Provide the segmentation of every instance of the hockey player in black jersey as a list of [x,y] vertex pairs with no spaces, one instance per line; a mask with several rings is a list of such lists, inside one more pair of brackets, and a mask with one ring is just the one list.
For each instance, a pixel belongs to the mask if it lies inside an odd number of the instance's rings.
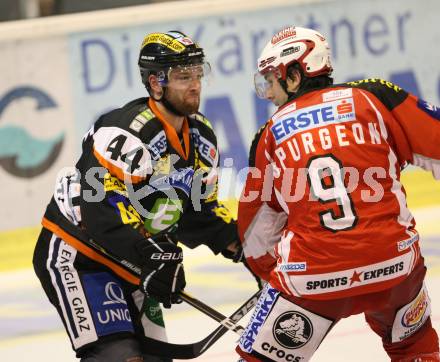
[[[137,99],[100,117],[84,138],[81,157],[74,168],[58,177],[55,193],[48,206],[43,219],[43,227],[35,249],[33,262],[36,273],[47,295],[61,317],[74,349],[81,361],[131,362],[144,361],[162,361],[153,350],[143,350],[142,339],[145,335],[158,339],[166,339],[165,331],[159,302],[166,308],[179,301],[178,294],[185,286],[182,249],[175,244],[179,241],[192,248],[205,243],[213,252],[238,261],[242,255],[235,224],[224,207],[217,202],[217,183],[215,172],[219,159],[216,137],[208,120],[198,112],[202,81],[210,71],[209,63],[205,62],[203,49],[181,32],[172,31],[165,33],[152,33],[145,37],[140,51],[139,64],[142,80],[151,97]],[[92,240],[97,245],[130,264],[142,267],[141,278],[89,248],[84,240]],[[144,299],[149,308],[140,316]]]

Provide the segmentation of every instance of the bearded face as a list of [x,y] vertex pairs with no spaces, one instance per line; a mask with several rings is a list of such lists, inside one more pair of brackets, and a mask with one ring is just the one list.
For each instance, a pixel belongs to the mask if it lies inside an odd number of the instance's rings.
[[172,68],[168,71],[168,79],[164,96],[167,102],[182,115],[189,115],[198,111],[200,103],[201,86],[202,80],[209,76],[211,70],[209,63],[202,63],[202,64],[183,66],[179,66]]
[[174,89],[170,84],[167,88],[164,95],[166,99],[172,106],[175,109],[181,114],[186,116],[198,112],[200,103],[200,99],[201,87],[200,81],[195,81],[184,90],[180,89]]

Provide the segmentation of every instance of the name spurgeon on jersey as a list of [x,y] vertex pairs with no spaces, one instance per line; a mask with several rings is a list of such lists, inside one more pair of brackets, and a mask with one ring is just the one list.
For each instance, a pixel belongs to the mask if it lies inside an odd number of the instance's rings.
[[[357,122],[353,98],[346,98],[320,104],[316,106],[302,108],[295,112],[290,113],[286,116],[278,118],[270,129],[275,139],[275,143],[279,146],[275,151],[282,168],[287,169],[283,161],[290,158],[297,162],[304,156],[316,153],[317,149],[326,151],[330,150],[334,147],[345,147],[349,146],[353,143],[360,145],[369,143],[372,144],[381,144],[382,142],[380,131],[380,125],[376,122],[368,122],[367,127],[363,126],[361,122]],[[319,130],[313,131],[318,128]]]

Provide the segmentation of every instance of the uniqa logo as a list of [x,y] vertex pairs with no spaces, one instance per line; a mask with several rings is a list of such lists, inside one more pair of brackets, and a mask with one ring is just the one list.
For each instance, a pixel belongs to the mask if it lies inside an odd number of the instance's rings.
[[[110,309],[107,309],[102,312],[97,312],[97,316],[100,323],[107,324],[111,322],[126,321],[131,321],[130,313],[127,307]],[[123,292],[121,288],[117,283],[113,282],[108,282],[105,287],[105,293],[107,300],[103,302],[103,305],[109,305],[122,304],[126,305],[127,303],[124,299]]]
[[[35,177],[43,173],[50,168],[59,155],[64,141],[64,134],[63,132],[51,139],[42,140],[34,137],[26,130],[20,127],[8,125],[0,128],[0,166],[7,172],[17,177],[28,178]],[[56,108],[57,104],[49,95],[40,89],[28,86],[14,88],[0,98],[0,121],[4,111],[13,103],[18,100],[25,98],[30,98],[36,100],[36,109],[38,112],[52,108]],[[37,122],[37,115],[32,120],[32,127],[42,127]]]
[[108,300],[103,303],[103,305],[118,304],[127,304],[127,303],[124,298],[123,292],[120,286],[115,282],[108,282],[105,287],[105,293]]
[[131,317],[128,309],[126,308],[117,308],[119,309],[115,309],[105,310],[102,314],[101,312],[97,312],[98,319],[101,324],[107,324],[111,322],[113,322],[126,321],[131,322]]
[[290,311],[282,314],[275,321],[273,328],[273,335],[277,342],[282,346],[289,349],[296,349],[301,347],[309,341],[313,334],[313,326],[309,318],[303,314],[297,311]]

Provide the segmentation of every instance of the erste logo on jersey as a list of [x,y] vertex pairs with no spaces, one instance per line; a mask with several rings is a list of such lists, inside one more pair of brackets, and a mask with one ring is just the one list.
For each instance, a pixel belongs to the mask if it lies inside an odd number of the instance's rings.
[[274,137],[277,144],[278,144],[298,133],[327,125],[352,121],[356,120],[354,102],[353,98],[346,98],[299,109],[278,119],[271,128]]
[[166,136],[164,131],[162,130],[154,137],[151,140],[147,146],[151,154],[152,159],[154,160],[158,160],[162,154],[166,151],[167,147],[167,141]]
[[198,129],[192,128],[190,130],[190,135],[193,142],[195,146],[198,150],[199,152],[205,159],[206,160],[210,162],[212,166],[214,166],[217,154],[217,150],[214,144],[209,141],[199,133]]

